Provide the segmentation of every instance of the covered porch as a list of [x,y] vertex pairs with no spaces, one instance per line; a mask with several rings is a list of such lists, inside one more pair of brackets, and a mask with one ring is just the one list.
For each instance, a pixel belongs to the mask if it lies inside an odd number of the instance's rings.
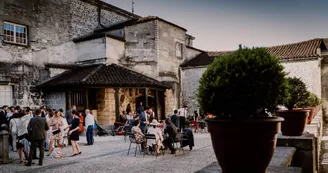
[[152,108],[158,118],[163,120],[165,117],[165,94],[169,87],[161,82],[121,66],[114,64],[109,65],[99,64],[73,68],[40,84],[39,86],[44,94],[44,99],[45,105],[49,108],[53,108],[57,109],[62,108],[66,110],[70,109],[75,104],[80,112],[86,109],[90,109],[95,117],[96,117],[100,125],[112,125],[114,122],[119,120],[119,117],[129,104],[132,112],[135,112],[141,102],[143,102],[143,106]]

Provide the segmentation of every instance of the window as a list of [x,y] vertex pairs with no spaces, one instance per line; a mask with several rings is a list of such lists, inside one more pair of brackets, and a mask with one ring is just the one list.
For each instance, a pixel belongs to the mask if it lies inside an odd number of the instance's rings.
[[0,85],[0,106],[6,105],[10,106],[13,105],[13,99],[12,86],[6,85]]
[[71,96],[72,105],[80,106],[84,106],[85,102],[85,95],[83,90],[76,90],[72,91],[72,98]]
[[27,45],[27,27],[22,25],[14,24],[15,23],[4,22],[4,42],[20,44],[23,45]]
[[183,50],[183,45],[180,43],[176,43],[176,57],[178,58],[182,58]]

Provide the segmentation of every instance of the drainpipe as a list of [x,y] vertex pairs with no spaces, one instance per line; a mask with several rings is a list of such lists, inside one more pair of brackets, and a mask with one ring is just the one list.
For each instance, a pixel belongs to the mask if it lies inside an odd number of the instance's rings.
[[98,5],[98,26],[105,28],[105,27],[106,26],[102,25],[101,20],[101,5]]

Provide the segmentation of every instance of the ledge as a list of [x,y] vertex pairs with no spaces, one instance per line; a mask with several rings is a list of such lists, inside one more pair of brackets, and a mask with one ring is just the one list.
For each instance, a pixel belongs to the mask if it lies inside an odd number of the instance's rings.
[[[271,161],[267,170],[267,173],[300,173],[302,172],[302,168],[294,167],[286,167],[290,165],[294,154],[296,152],[296,148],[292,147],[277,147],[275,151],[274,155]],[[219,162],[214,162],[209,165],[198,171],[195,173],[222,173],[222,171],[218,163]]]

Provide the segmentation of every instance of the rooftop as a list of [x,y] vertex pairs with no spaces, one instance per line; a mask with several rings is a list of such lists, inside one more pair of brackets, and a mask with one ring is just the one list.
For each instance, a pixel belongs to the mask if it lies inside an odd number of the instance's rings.
[[[306,60],[315,59],[322,56],[321,55],[319,51],[318,53],[318,49],[319,49],[323,52],[328,50],[327,48],[327,44],[325,44],[326,39],[320,38],[318,38],[306,41],[289,44],[281,45],[277,46],[267,47],[266,48],[270,54],[277,57],[283,61],[287,61]],[[190,67],[205,66],[211,64],[214,60],[215,57],[218,57],[226,55],[234,51],[213,51],[215,52],[210,52],[202,53],[194,58],[182,64],[181,67]]]
[[137,72],[131,70],[116,64],[107,65],[103,64],[99,64],[96,65],[81,66],[77,68],[75,67],[64,72],[56,76],[49,80],[42,83],[37,86],[44,88],[51,87],[74,86],[81,85],[93,87],[147,87],[160,88],[165,89],[170,87],[154,79]]
[[111,24],[107,26],[104,27],[106,28],[96,29],[95,32],[101,32],[108,31],[112,30],[119,29],[123,28],[127,26],[131,26],[137,24],[151,21],[155,20],[159,20],[174,26],[179,28],[185,31],[187,31],[188,30],[180,26],[163,19],[156,16],[146,16],[148,17],[143,17],[141,18],[128,20],[123,22],[119,22],[115,24]]

